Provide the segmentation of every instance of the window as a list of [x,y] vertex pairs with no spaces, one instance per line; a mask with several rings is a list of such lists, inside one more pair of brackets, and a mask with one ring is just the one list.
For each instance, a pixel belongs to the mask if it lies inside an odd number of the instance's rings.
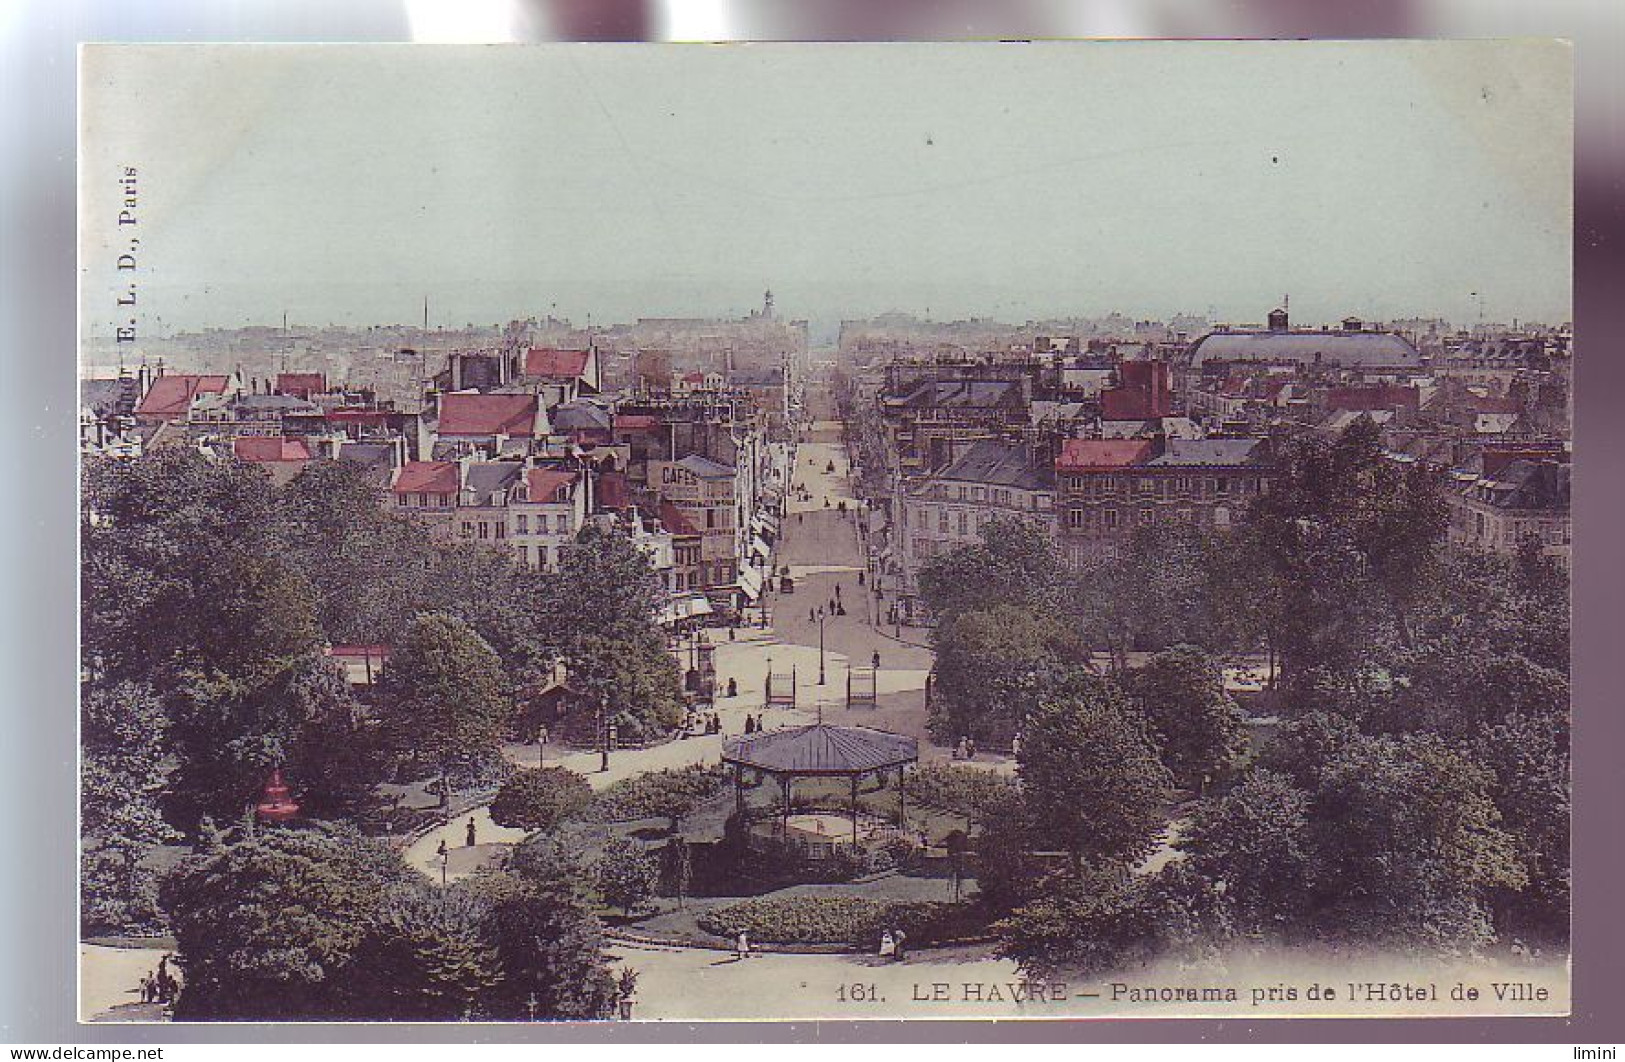
[[472,521],[462,521],[461,528],[463,535],[468,536],[472,536],[474,529]]
[[708,530],[717,528],[716,510],[709,507],[706,511],[706,526]]
[[408,494],[403,493],[397,495],[397,505],[404,507],[409,505],[410,499]]
[[495,539],[502,540],[506,538],[506,524],[499,522],[495,526]]
[[938,511],[938,532],[945,534],[949,532],[949,514],[947,509],[942,509]]
[[1226,496],[1229,492],[1230,482],[1228,478],[1221,477],[1214,481],[1217,494]]
[[1213,511],[1213,522],[1215,527],[1228,527],[1230,523],[1230,513],[1228,508],[1224,506],[1216,506]]
[[1075,529],[1085,526],[1086,516],[1086,510],[1079,508],[1074,508],[1069,510],[1067,520],[1069,527]]
[[484,540],[488,539],[490,535],[490,526],[488,522],[484,521],[480,521],[478,525],[478,535],[479,539]]
[[960,536],[964,536],[968,534],[968,518],[966,513],[962,511],[957,514],[957,532]]
[[1108,529],[1117,529],[1119,522],[1119,516],[1118,511],[1114,508],[1109,508],[1104,511],[1104,526]]

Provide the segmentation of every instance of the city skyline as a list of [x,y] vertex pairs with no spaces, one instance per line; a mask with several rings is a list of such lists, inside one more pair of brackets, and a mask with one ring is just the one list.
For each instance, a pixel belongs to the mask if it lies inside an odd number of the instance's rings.
[[[896,311],[942,320],[1207,314],[1228,322],[1255,321],[1290,292],[1295,318],[1319,324],[1344,317],[1567,321],[1571,254],[1569,51],[1552,42],[1286,43],[1277,45],[1179,44],[436,49],[429,55],[385,47],[91,50],[86,67],[82,324],[88,341],[110,337],[118,239],[140,232],[138,321],[144,334],[295,320],[348,325],[419,322],[427,295],[432,326],[553,315],[583,324],[662,316],[738,317],[756,307],[764,286],[778,292],[781,314],[829,330],[837,320]],[[124,166],[136,169],[136,225],[117,226]]]

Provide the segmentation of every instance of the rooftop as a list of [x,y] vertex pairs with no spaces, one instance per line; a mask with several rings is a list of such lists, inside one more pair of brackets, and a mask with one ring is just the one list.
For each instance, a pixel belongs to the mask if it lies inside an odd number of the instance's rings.
[[936,474],[939,479],[1011,486],[1028,490],[1045,490],[1053,487],[1053,468],[1034,464],[1027,446],[991,440],[980,440]]
[[524,371],[525,375],[532,376],[563,379],[580,378],[585,371],[590,354],[589,350],[563,350],[544,348],[531,348],[526,354]]
[[836,726],[818,723],[806,726],[776,730],[731,740],[725,743],[722,761],[777,774],[816,775],[848,775],[861,774],[915,762],[918,758],[918,744],[915,739],[869,728]]
[[460,489],[460,467],[456,462],[434,461],[415,461],[404,464],[399,471],[391,488],[394,493],[427,493],[456,494]]
[[1254,438],[1184,439],[1170,438],[1163,453],[1145,463],[1153,467],[1190,466],[1231,467],[1257,463],[1262,451],[1262,440]]
[[1069,439],[1064,441],[1062,450],[1055,463],[1056,471],[1067,472],[1105,470],[1143,464],[1154,451],[1153,443],[1147,439]]
[[1215,332],[1204,336],[1191,347],[1188,356],[1191,367],[1200,367],[1206,362],[1254,361],[1311,364],[1318,362],[1353,366],[1421,367],[1420,354],[1406,339],[1393,333],[1376,332],[1260,331]]
[[534,436],[538,415],[537,396],[526,394],[486,394],[457,392],[441,396],[437,432],[442,435],[492,436],[499,434],[510,436]]
[[154,380],[146,395],[135,411],[138,416],[171,418],[185,416],[190,409],[193,401],[200,394],[219,394],[225,391],[228,377],[221,375],[201,375],[175,374],[161,376]]

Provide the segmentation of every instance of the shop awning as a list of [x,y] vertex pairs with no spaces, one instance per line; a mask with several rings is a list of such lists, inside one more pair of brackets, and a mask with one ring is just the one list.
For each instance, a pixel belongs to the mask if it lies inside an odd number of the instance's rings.
[[749,600],[754,601],[760,597],[763,587],[762,576],[752,568],[740,568],[738,584],[741,590]]
[[758,555],[765,561],[771,557],[771,550],[767,543],[759,536],[753,538],[751,546],[751,552]]
[[688,594],[671,600],[659,613],[659,622],[663,625],[712,614],[714,610],[708,598],[702,594]]

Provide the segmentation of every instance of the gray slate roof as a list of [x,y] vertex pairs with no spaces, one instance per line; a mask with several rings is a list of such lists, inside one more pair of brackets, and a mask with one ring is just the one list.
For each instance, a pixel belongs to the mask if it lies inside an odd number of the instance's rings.
[[1163,453],[1147,462],[1148,466],[1167,467],[1205,466],[1212,467],[1231,467],[1256,463],[1262,440],[1255,438],[1186,439],[1170,438]]
[[735,763],[772,773],[806,775],[845,775],[860,774],[915,762],[918,758],[918,742],[914,739],[870,728],[848,727],[820,723],[807,726],[771,731],[727,741],[722,758],[724,763]]
[[1308,364],[1320,363],[1350,366],[1421,367],[1421,356],[1403,337],[1391,333],[1375,332],[1286,332],[1247,331],[1212,333],[1195,342],[1188,355],[1191,367],[1199,367],[1205,362],[1251,361]]
[[734,468],[698,454],[692,454],[676,462],[677,465],[693,473],[700,478],[732,478],[735,474]]
[[1052,489],[1054,485],[1053,464],[1043,463],[1036,466],[1030,461],[1028,449],[1024,446],[992,440],[980,440],[937,474],[939,479],[1008,486],[1035,491]]
[[465,487],[474,493],[474,505],[496,504],[501,499],[492,497],[502,493],[517,483],[523,471],[523,465],[518,462],[476,462],[469,465],[466,472]]

